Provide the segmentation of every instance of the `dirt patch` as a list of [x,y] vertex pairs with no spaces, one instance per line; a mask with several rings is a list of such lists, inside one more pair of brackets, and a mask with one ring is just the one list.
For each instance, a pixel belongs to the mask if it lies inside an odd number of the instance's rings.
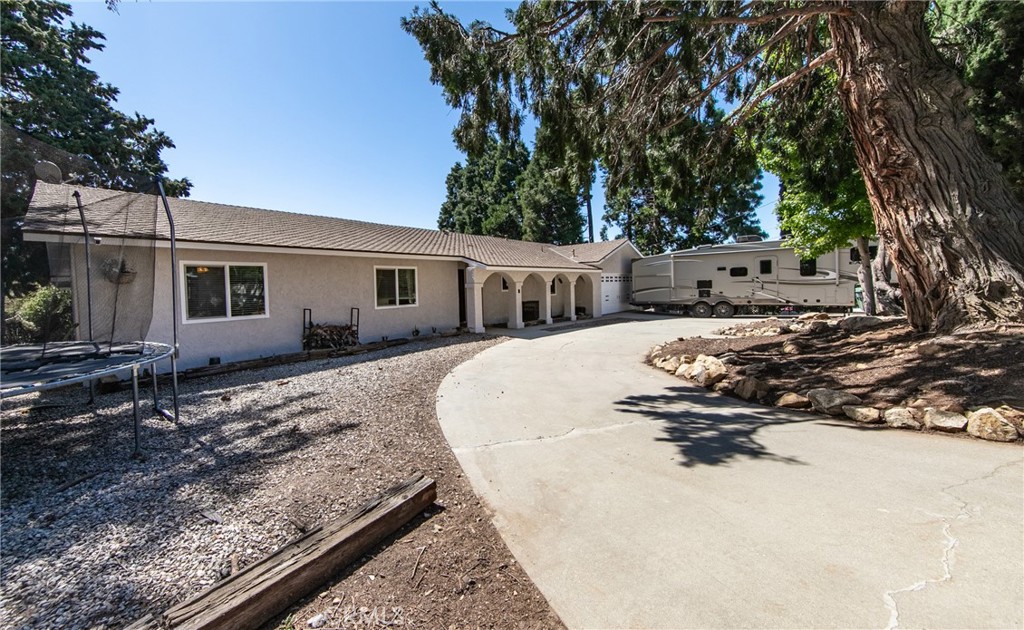
[[890,320],[865,330],[847,330],[838,325],[838,319],[817,324],[773,319],[735,325],[715,333],[730,335],[717,338],[687,338],[664,344],[660,356],[736,354],[729,366],[730,378],[741,378],[749,365],[758,364],[757,377],[770,388],[769,399],[785,391],[803,393],[813,388],[839,389],[857,395],[868,406],[883,408],[898,406],[932,407],[960,412],[977,407],[1006,405],[1019,409],[1024,408],[1024,327],[1011,327],[938,337],[913,331],[903,320]]
[[2,412],[2,531],[0,628],[122,628],[147,613],[158,614],[273,551],[315,525],[329,521],[417,471],[437,480],[438,502],[307,600],[299,602],[267,628],[347,628],[373,626],[562,628],[562,624],[504,544],[463,474],[437,423],[435,408],[437,386],[451,369],[502,339],[468,335],[457,338],[426,340],[358,356],[291,364],[181,382],[181,423],[147,416],[141,433],[147,460],[131,460],[131,393],[119,392],[101,396],[96,406],[86,406],[81,387],[4,400]]

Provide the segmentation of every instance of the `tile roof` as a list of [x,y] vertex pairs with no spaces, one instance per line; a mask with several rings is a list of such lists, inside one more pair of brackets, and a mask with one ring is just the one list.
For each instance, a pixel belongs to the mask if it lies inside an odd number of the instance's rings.
[[[561,249],[551,245],[500,238],[380,224],[337,218],[259,209],[169,197],[178,242],[223,244],[464,258],[491,267],[507,267],[594,270],[583,261],[575,261]],[[91,236],[151,238],[169,240],[169,232],[159,196],[61,184],[49,184],[38,180],[23,229],[24,233],[81,233],[73,192],[79,191],[84,206]]]
[[616,240],[560,246],[556,246],[554,249],[561,254],[577,262],[585,264],[590,264],[597,263],[603,260],[624,244],[629,242],[628,239],[618,239]]

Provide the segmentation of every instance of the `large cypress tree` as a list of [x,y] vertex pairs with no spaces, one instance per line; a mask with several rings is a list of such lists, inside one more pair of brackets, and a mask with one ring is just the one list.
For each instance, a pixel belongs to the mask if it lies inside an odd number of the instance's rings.
[[796,88],[806,76],[830,65],[836,74],[838,99],[848,124],[876,226],[886,240],[903,292],[910,323],[920,329],[947,331],[965,325],[1024,320],[1024,210],[994,160],[984,150],[966,106],[968,91],[931,41],[925,18],[928,6],[918,2],[862,2],[825,0],[792,2],[647,2],[643,3],[525,2],[510,17],[517,31],[506,33],[479,22],[466,26],[434,4],[404,20],[403,27],[418,39],[448,102],[462,111],[456,136],[469,146],[485,130],[514,137],[527,110],[547,126],[576,130],[614,170],[624,171],[641,162],[651,141],[689,120],[702,120],[709,103],[725,99],[738,106],[722,131],[734,131],[751,110],[801,96]]

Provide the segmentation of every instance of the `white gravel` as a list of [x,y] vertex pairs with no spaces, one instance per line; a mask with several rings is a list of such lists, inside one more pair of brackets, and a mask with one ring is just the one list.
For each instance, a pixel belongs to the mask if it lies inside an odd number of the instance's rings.
[[423,341],[366,355],[288,365],[181,382],[181,421],[178,426],[157,417],[146,417],[141,433],[147,460],[132,461],[131,393],[102,395],[95,407],[88,407],[82,388],[30,395],[3,401],[0,461],[2,501],[0,552],[0,626],[7,628],[109,628],[125,626],[147,613],[157,613],[197,592],[284,544],[309,526],[332,518],[418,470],[429,475],[438,465],[429,454],[447,447],[435,426],[434,403],[438,383],[453,367],[501,340],[466,336]]

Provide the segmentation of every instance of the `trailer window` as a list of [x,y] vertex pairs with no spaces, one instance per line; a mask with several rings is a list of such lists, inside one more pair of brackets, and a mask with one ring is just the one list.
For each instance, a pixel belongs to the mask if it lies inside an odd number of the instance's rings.
[[759,273],[765,275],[772,274],[772,262],[769,258],[765,260],[759,260]]
[[800,261],[800,276],[814,276],[817,274],[816,263],[816,259],[805,259]]
[[[855,247],[850,249],[850,263],[859,263],[861,259],[860,253],[858,248]],[[869,246],[869,255],[872,259],[876,257],[877,251],[877,246]]]
[[731,277],[744,277],[748,275],[748,267],[733,267],[729,269],[729,273]]
[[696,289],[712,289],[712,280],[698,280],[696,283]]

